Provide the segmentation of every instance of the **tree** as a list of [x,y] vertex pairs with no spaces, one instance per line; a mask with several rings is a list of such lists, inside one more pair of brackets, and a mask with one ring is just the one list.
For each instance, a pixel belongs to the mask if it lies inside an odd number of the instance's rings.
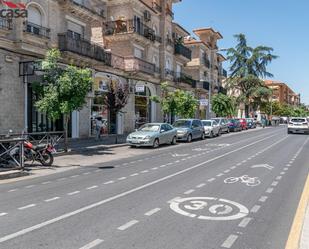
[[72,112],[76,110],[80,110],[85,104],[87,94],[90,92],[93,83],[91,70],[87,69],[78,68],[72,65],[66,67],[60,66],[58,62],[61,55],[59,50],[55,49],[52,49],[47,52],[46,57],[42,62],[42,70],[44,71],[43,80],[37,88],[38,94],[38,100],[35,104],[39,111],[46,113],[51,120],[56,120],[62,117],[63,115],[64,119],[65,145],[67,149],[68,123],[69,117]]
[[238,43],[235,48],[230,48],[227,53],[228,55],[227,57],[231,64],[230,68],[231,74],[227,84],[228,88],[237,88],[240,92],[241,97],[239,99],[243,100],[245,107],[245,111],[247,118],[248,116],[250,107],[252,107],[252,103],[254,95],[257,91],[257,89],[263,86],[263,81],[259,78],[272,77],[274,76],[271,73],[267,71],[267,67],[277,56],[272,54],[273,48],[265,46],[259,46],[255,48],[248,46],[246,38],[244,34],[239,34],[235,35],[236,40],[237,38]]
[[234,98],[228,96],[221,93],[217,94],[212,97],[212,109],[215,114],[220,117],[230,117],[235,115],[236,108],[236,103]]
[[114,133],[116,128],[116,125],[117,115],[119,112],[127,103],[129,95],[129,88],[128,84],[122,84],[117,80],[113,80],[111,79],[109,84],[108,87],[108,91],[105,96],[104,101],[105,105],[108,107],[110,115],[110,123],[109,132]]
[[151,100],[161,104],[161,107],[164,115],[170,114],[172,118],[176,115],[181,117],[184,118],[190,118],[194,117],[195,114],[198,106],[198,100],[189,92],[184,91],[179,89],[177,89],[174,91],[170,91],[168,88],[168,83],[162,83],[161,85],[162,93],[160,97],[156,96],[151,97]]

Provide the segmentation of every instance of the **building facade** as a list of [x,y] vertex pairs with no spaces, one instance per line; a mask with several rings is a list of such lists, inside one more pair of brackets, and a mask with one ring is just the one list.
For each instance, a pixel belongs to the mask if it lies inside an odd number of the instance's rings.
[[273,90],[272,101],[276,101],[282,104],[286,104],[294,106],[299,106],[301,102],[300,95],[300,94],[295,93],[286,83],[278,81],[266,80],[264,81],[266,86]]
[[[37,111],[35,107],[36,95],[32,88],[32,83],[40,81],[42,74],[35,62],[43,58],[49,48],[58,48],[62,53],[61,63],[64,65],[73,64],[77,66],[90,68],[93,73],[94,82],[93,91],[86,97],[86,104],[82,110],[73,112],[70,121],[70,136],[75,137],[87,137],[93,135],[92,120],[99,115],[107,125],[112,115],[104,104],[104,95],[108,84],[127,85],[129,90],[129,97],[126,106],[116,115],[117,125],[103,131],[121,134],[129,132],[147,122],[162,122],[165,118],[159,105],[151,100],[150,96],[159,96],[161,92],[160,84],[167,81],[171,90],[178,88],[184,89],[191,92],[201,99],[201,108],[205,105],[204,99],[208,98],[210,85],[213,92],[220,90],[223,73],[222,64],[224,58],[218,54],[216,41],[223,36],[211,29],[196,30],[195,32],[203,42],[203,48],[209,56],[209,67],[200,65],[199,73],[192,66],[196,58],[195,44],[190,44],[186,38],[191,34],[178,24],[173,22],[173,5],[182,1],[178,0],[115,0],[111,1],[93,0],[42,0],[24,1],[28,13],[26,17],[6,19],[0,19],[0,133],[4,133],[11,129],[17,132],[24,130],[30,132],[41,132],[63,129],[63,121],[51,122],[46,115]],[[197,115],[201,117],[207,116],[202,111]]]

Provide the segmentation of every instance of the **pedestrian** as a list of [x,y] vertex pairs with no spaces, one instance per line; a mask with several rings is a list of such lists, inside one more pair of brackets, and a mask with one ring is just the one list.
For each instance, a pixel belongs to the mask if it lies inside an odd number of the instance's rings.
[[96,134],[95,140],[99,140],[101,136],[101,129],[103,124],[102,121],[102,117],[96,117],[95,120],[95,129],[96,133],[95,136]]

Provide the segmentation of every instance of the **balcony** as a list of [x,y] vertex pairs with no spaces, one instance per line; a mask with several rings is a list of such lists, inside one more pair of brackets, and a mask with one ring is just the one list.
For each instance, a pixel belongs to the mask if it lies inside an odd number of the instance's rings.
[[162,41],[161,37],[156,35],[153,29],[152,29],[143,23],[139,22],[135,22],[134,20],[119,20],[115,21],[105,22],[105,29],[104,34],[108,39],[108,36],[112,36],[117,35],[134,33],[146,38],[154,42],[155,41],[161,43]]
[[154,9],[159,12],[162,12],[162,8],[158,3],[154,2],[153,1],[153,5],[152,3],[153,7],[152,5],[153,9]]
[[5,30],[12,30],[12,21],[10,19],[4,18],[0,18],[0,29]]
[[176,73],[175,80],[176,82],[180,83],[184,83],[189,85],[193,87],[197,86],[196,85],[196,82],[191,76],[184,73]]
[[88,4],[88,1],[64,0],[57,0],[62,7],[66,10],[72,14],[73,14],[86,21],[102,21],[103,18],[105,18],[105,9],[99,8],[95,8]]
[[58,34],[59,42],[59,50],[62,51],[66,51],[70,52],[96,60],[102,62],[107,65],[111,66],[111,54],[106,52],[105,52],[104,48],[87,40],[83,39],[75,39],[66,33],[62,34]]
[[206,81],[198,81],[197,84],[197,88],[199,89],[203,89],[208,91],[210,86],[210,83]]
[[43,38],[50,39],[50,29],[30,22],[24,22],[24,32]]
[[136,57],[123,57],[116,55],[112,55],[111,63],[112,67],[128,72],[143,73],[151,75],[153,75],[157,73],[157,69],[155,65],[144,60]]
[[181,44],[175,44],[175,52],[176,56],[177,54],[182,56],[188,59],[189,60],[191,60],[191,57],[192,51],[188,48]]
[[165,69],[165,73],[166,77],[170,77],[174,78],[175,73],[174,72],[173,70],[166,68]]

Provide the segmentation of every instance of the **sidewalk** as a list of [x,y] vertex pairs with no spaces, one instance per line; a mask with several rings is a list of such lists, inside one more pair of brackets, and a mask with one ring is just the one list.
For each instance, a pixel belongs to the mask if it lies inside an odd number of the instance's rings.
[[299,249],[308,249],[309,247],[309,204],[308,202],[306,213],[304,222],[302,231],[300,245]]

